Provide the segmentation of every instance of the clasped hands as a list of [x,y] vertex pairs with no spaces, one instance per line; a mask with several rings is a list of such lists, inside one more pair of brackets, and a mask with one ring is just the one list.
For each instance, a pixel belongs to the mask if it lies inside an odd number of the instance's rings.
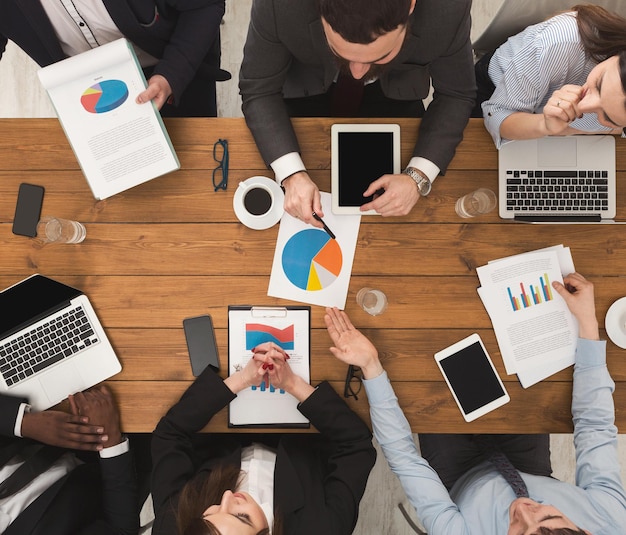
[[96,451],[119,444],[122,440],[119,421],[119,413],[112,395],[108,388],[102,384],[85,391],[69,396],[70,413],[56,410],[48,410],[40,412],[25,413],[22,422],[21,433],[23,437],[30,438],[49,445],[70,449]]
[[[387,174],[372,182],[364,193],[363,197],[374,196],[372,201],[361,206],[361,211],[374,210],[382,216],[402,216],[407,215],[418,201],[420,196],[414,180],[406,174],[393,175]],[[301,171],[285,179],[282,184],[285,190],[285,196],[284,209],[291,215],[310,225],[322,228],[322,224],[313,218],[313,212],[324,218],[319,189],[306,172]],[[383,194],[376,194],[380,190],[384,190]]]

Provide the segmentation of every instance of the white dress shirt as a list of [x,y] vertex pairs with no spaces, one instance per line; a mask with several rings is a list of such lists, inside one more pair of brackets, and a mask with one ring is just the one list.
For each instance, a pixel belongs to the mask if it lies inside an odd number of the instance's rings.
[[274,516],[274,472],[276,461],[276,452],[272,449],[262,444],[255,443],[242,449],[241,464],[241,470],[245,474],[237,490],[249,493],[255,499],[262,509],[266,517],[271,532]]

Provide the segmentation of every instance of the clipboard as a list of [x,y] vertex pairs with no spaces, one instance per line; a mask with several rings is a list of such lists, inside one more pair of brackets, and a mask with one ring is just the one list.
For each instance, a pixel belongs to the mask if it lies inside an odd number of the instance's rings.
[[[263,342],[271,341],[283,348],[290,356],[289,364],[294,372],[310,384],[310,360],[311,306],[238,306],[230,305],[228,309],[228,372],[229,376],[244,367],[252,356],[252,349]],[[267,386],[263,384],[257,387],[251,387],[241,391],[229,405],[228,416],[228,428],[309,428],[310,424],[307,418],[298,411],[298,400],[287,392],[271,385]]]

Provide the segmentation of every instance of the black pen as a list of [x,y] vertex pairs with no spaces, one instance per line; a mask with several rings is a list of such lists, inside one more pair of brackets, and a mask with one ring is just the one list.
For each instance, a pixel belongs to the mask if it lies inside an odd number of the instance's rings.
[[324,229],[332,239],[336,239],[335,235],[329,228],[323,220],[317,213],[313,212],[312,214],[313,218],[322,223]]

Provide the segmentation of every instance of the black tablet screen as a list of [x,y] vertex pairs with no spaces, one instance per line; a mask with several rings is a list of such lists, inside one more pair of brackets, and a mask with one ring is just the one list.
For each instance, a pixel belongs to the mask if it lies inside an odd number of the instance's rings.
[[339,206],[360,206],[371,201],[373,196],[363,198],[363,193],[373,181],[385,174],[393,173],[393,132],[339,132],[338,137],[338,162]]
[[452,355],[441,360],[440,364],[465,413],[468,414],[481,407],[501,397],[505,394],[491,365],[479,342],[476,342]]

